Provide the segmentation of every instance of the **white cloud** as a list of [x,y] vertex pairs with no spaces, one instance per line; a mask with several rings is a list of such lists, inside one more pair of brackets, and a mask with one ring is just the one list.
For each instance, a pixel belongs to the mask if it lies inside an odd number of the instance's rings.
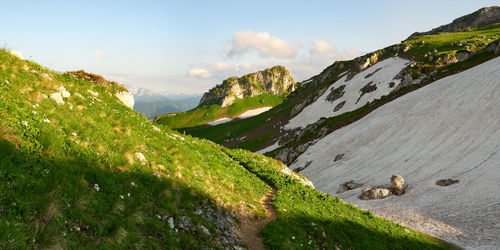
[[95,51],[95,57],[99,58],[102,57],[103,53],[102,50],[99,49]]
[[327,42],[323,40],[318,40],[313,43],[313,48],[315,53],[321,54],[328,53],[334,53],[336,52],[336,48],[332,46]]
[[267,32],[240,31],[242,32],[237,32],[233,35],[231,48],[228,54],[231,57],[237,55],[243,54],[249,51],[253,50],[258,52],[261,56],[266,57],[290,58],[295,56],[297,49],[293,47],[285,41],[280,38],[271,35]]
[[188,73],[189,76],[205,79],[206,79],[211,77],[211,73],[208,70],[199,68],[200,69],[190,69]]
[[222,70],[231,69],[235,66],[224,62],[217,62],[211,67],[215,70]]

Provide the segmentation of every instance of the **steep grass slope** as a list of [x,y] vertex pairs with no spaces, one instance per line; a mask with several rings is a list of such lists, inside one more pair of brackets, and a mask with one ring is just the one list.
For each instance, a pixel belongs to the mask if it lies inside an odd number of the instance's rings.
[[272,203],[279,210],[278,219],[264,229],[263,236],[267,246],[275,248],[317,248],[338,246],[344,248],[363,248],[373,246],[388,249],[411,247],[418,248],[449,248],[444,243],[383,219],[303,185],[308,181],[278,161],[242,150],[229,150],[211,142],[179,134],[162,126],[155,126],[145,117],[121,104],[115,94],[122,91],[121,87],[103,82],[92,82],[48,70],[35,63],[19,59],[0,49],[0,249],[79,248],[119,249],[128,248],[231,248],[241,244],[236,229],[235,216],[264,217],[266,212],[258,200],[273,187],[279,190]]
[[[500,194],[497,189],[500,178],[500,57],[457,74],[444,78],[389,103],[371,113],[362,119],[330,134],[314,144],[291,165],[291,169],[302,168],[307,165],[301,173],[312,180],[318,189],[334,195],[341,184],[351,180],[363,184],[358,188],[339,195],[342,199],[386,217],[468,248],[497,248],[500,244],[500,229],[497,222],[500,221]],[[390,176],[395,173],[402,175],[411,188],[404,196],[394,196],[382,200],[366,201],[358,199],[361,188],[388,184]],[[437,180],[450,179],[459,182],[443,187],[436,184]],[[342,160],[335,159],[338,154],[343,154]]]

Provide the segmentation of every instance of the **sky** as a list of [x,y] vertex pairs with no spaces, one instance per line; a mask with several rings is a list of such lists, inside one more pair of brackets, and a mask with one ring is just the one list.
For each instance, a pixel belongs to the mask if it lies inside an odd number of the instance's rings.
[[371,1],[367,0],[341,1],[290,0],[286,1],[209,1],[205,0],[195,1],[186,0],[178,1],[112,1],[108,0],[92,1],[54,1],[0,0],[2,11],[0,15],[0,42],[3,48],[18,50],[28,59],[58,71],[66,71],[83,69],[122,83],[146,88],[158,92],[185,94],[201,94],[230,76],[240,76],[279,64],[288,68],[296,81],[303,81],[317,74],[336,60],[346,60],[400,42],[416,31],[426,31],[487,6],[500,5],[500,1],[482,0],[467,0]]

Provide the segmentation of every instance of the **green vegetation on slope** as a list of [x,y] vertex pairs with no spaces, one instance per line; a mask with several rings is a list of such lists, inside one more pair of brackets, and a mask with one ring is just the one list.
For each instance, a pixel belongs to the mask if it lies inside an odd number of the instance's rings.
[[[258,200],[268,191],[269,187],[215,147],[214,143],[180,135],[167,129],[154,127],[146,118],[120,104],[112,94],[119,90],[117,86],[99,84],[52,72],[33,63],[20,60],[0,50],[0,127],[1,143],[0,184],[0,248],[90,247],[117,248],[138,247],[158,248],[164,246],[179,248],[186,246],[197,247],[214,247],[217,236],[213,222],[207,221],[204,217],[194,213],[195,209],[219,206],[230,211],[264,217],[266,212]],[[168,220],[164,216],[175,219],[176,226],[178,216],[187,216],[192,219],[194,225],[203,225],[211,231],[213,237],[208,237],[196,226],[194,230],[176,232],[169,227]],[[64,105],[57,105],[53,99],[43,97],[54,93],[57,86],[64,86],[71,94]],[[142,153],[147,161],[143,165],[135,153]],[[99,96],[91,95],[87,90],[95,91]]]
[[265,93],[260,95],[251,97],[247,96],[242,99],[236,99],[234,103],[228,107],[224,108],[215,104],[208,106],[202,106],[183,113],[172,113],[159,116],[158,123],[173,129],[197,126],[212,121],[225,117],[235,117],[248,110],[268,106],[275,106],[283,102],[285,96],[281,95],[273,95]]
[[[204,213],[217,206],[225,210],[250,216],[264,217],[266,212],[258,200],[271,189],[265,182],[279,189],[273,203],[278,211],[278,219],[267,226],[262,233],[268,246],[274,248],[321,248],[338,246],[355,248],[376,247],[389,249],[407,247],[427,248],[444,246],[438,241],[388,221],[377,218],[370,214],[298,183],[304,178],[297,174],[286,175],[280,174],[288,168],[277,161],[242,150],[230,150],[205,140],[184,136],[163,127],[156,127],[144,117],[120,104],[113,94],[120,90],[119,86],[81,80],[71,76],[50,71],[34,63],[20,60],[1,50],[0,55],[0,210],[0,249],[51,248],[88,248],[111,249],[138,248],[183,248],[224,247],[219,237],[224,234]],[[60,105],[47,96],[60,90],[61,85],[72,94]],[[192,229],[179,228],[179,219],[182,215],[191,218]],[[175,229],[171,228],[170,220],[175,224]],[[204,226],[211,234],[205,233]]]

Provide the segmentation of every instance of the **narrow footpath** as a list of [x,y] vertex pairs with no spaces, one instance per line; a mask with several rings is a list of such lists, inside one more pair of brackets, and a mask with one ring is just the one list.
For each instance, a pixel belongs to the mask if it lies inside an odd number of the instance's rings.
[[276,188],[273,188],[261,198],[260,202],[264,207],[266,211],[267,218],[263,219],[258,219],[246,217],[240,217],[240,227],[239,229],[243,243],[248,246],[249,250],[258,250],[265,249],[263,239],[260,234],[261,230],[269,223],[277,218],[276,212],[271,203],[272,198],[276,192]]

